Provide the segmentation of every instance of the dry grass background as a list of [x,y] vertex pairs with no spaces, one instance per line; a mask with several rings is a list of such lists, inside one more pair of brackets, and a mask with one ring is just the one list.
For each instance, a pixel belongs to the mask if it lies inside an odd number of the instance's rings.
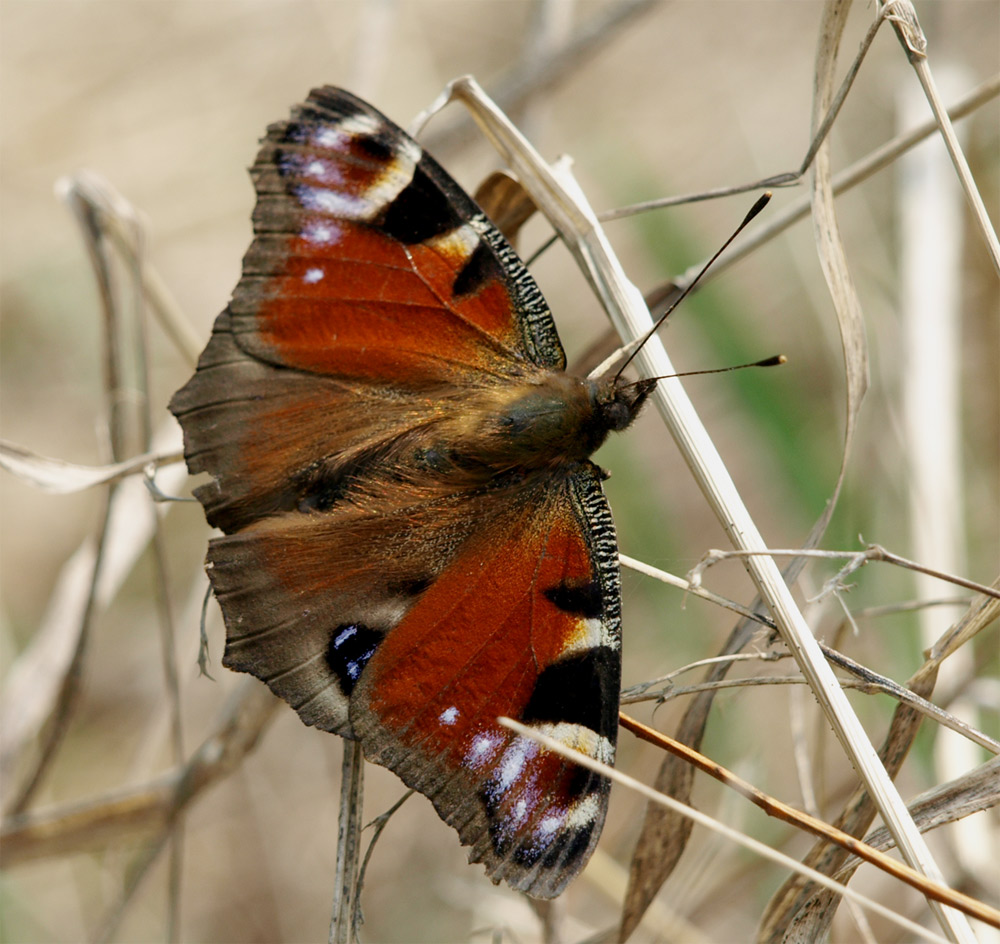
[[[316,84],[344,84],[404,125],[453,76],[472,71],[489,90],[531,75],[551,55],[533,50],[539,7],[554,7],[571,30],[607,13],[613,4],[501,2],[4,2],[0,6],[0,260],[2,264],[2,435],[40,453],[87,464],[106,461],[98,304],[85,255],[71,218],[52,196],[53,180],[85,166],[105,175],[148,219],[151,259],[203,337],[234,286],[248,237],[252,190],[245,172],[263,129]],[[569,152],[596,208],[746,181],[796,167],[806,150],[819,3],[755,2],[654,4],[532,96],[523,126],[546,157]],[[836,479],[843,424],[841,353],[807,221],[736,266],[679,312],[667,341],[678,368],[708,366],[783,351],[791,363],[780,371],[697,379],[688,388],[771,546],[800,544]],[[180,938],[192,941],[313,941],[326,936],[335,848],[340,742],[304,727],[285,709],[240,770],[193,805],[187,816]],[[844,497],[823,546],[854,548],[858,534],[913,556],[900,421],[901,399],[898,172],[886,170],[837,202],[843,234],[865,310],[874,365]],[[35,806],[55,806],[145,781],[169,766],[164,688],[147,556],[97,622],[69,735]],[[491,886],[424,799],[416,797],[391,822],[374,854],[364,897],[368,941],[535,940],[542,934],[530,907],[512,891]],[[981,243],[966,224],[960,263],[962,475],[959,519],[966,576],[989,583],[998,559],[998,327],[995,277]],[[602,454],[623,551],[681,575],[725,538],[652,416]],[[94,529],[102,500],[95,494],[52,497],[5,475],[0,478],[0,651],[6,671],[42,622],[65,560]],[[775,688],[724,694],[716,703],[705,750],[776,796],[798,804],[789,717],[798,711],[816,746],[813,761],[824,813],[836,812],[850,773],[806,699]],[[6,941],[75,941],[93,936],[146,836],[132,842],[20,865],[0,878],[0,933]],[[768,898],[786,876],[699,832],[660,898],[707,941],[748,940]],[[715,653],[732,624],[727,614],[628,574],[625,579],[625,682],[631,684]],[[167,513],[169,592],[176,605],[185,735],[189,749],[201,741],[237,679],[216,665],[216,683],[198,678],[194,662],[206,527],[197,506],[176,505]],[[654,286],[710,252],[742,217],[750,197],[685,206],[608,228],[628,272],[641,287]],[[614,924],[644,805],[616,787],[598,861],[560,900],[564,940],[576,940]],[[901,90],[916,83],[889,29],[879,35],[833,134],[834,166],[844,166],[893,135]],[[919,5],[936,69],[954,65],[962,92],[1000,68],[1000,4],[970,0]],[[603,316],[564,251],[556,247],[535,266],[571,357],[603,329]],[[860,636],[839,639],[852,656],[902,681],[922,662],[916,616],[862,621]],[[996,902],[996,876],[969,871],[996,822],[981,813],[972,833],[934,837],[951,880]],[[992,212],[998,202],[998,108],[995,100],[965,123],[967,152]],[[697,805],[796,855],[810,842],[758,816],[712,784],[695,791]],[[160,940],[163,934],[167,878],[162,862],[150,873],[115,936],[120,941]],[[915,597],[913,576],[874,564],[857,577],[851,609]],[[189,367],[153,329],[153,416],[167,427],[166,401]],[[470,189],[496,163],[486,144],[474,137],[436,154]],[[926,731],[899,779],[906,798],[937,782],[934,744],[954,736]],[[996,702],[996,629],[957,690]],[[365,810],[375,816],[403,792],[393,775],[369,768]],[[648,782],[660,756],[623,735],[619,767]],[[920,897],[865,873],[867,891],[909,914],[924,915]],[[729,564],[709,572],[711,588],[748,603],[753,594],[739,565]],[[876,742],[893,707],[885,698],[851,697]],[[871,9],[857,5],[843,49],[851,56],[870,22]],[[672,701],[654,715],[657,726],[671,732],[683,707]],[[829,603],[814,623],[831,641],[840,611]],[[221,624],[213,611],[209,630],[216,659],[221,649]],[[845,918],[835,926],[835,940],[861,939]],[[816,589],[831,567],[809,568],[805,589]],[[670,939],[654,920],[636,939]],[[547,234],[533,222],[524,243],[529,249]],[[876,921],[877,940],[905,939]],[[798,196],[780,190],[776,210]],[[958,611],[938,616],[940,632]]]

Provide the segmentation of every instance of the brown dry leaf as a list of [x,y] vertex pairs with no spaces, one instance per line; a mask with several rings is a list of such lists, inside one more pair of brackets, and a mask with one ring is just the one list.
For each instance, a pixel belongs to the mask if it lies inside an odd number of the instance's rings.
[[[845,439],[841,478],[849,456],[858,413],[868,385],[868,363],[867,342],[860,302],[850,274],[835,212],[829,141],[825,141],[817,153],[813,166],[812,187],[812,215],[817,252],[837,315],[845,359],[846,397],[846,416]],[[831,0],[825,6],[816,58],[813,128],[817,128],[828,110],[836,90],[836,74],[837,54],[852,0]]]
[[518,234],[522,226],[535,213],[537,208],[528,193],[512,174],[506,171],[496,171],[491,174],[480,184],[474,196],[476,202],[510,242],[516,247]]

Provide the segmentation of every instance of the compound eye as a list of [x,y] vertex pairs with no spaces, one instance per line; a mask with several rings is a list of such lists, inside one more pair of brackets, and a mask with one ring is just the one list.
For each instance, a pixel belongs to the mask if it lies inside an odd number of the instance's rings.
[[620,400],[616,399],[608,404],[603,411],[606,423],[608,428],[615,431],[620,431],[626,428],[632,420],[633,414],[627,404]]

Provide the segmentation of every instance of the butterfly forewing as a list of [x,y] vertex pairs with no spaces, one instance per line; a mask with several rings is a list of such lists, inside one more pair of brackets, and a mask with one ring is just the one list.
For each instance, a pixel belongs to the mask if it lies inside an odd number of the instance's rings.
[[506,242],[473,202],[416,142],[365,103],[339,90],[316,90],[288,122],[272,126],[252,172],[259,195],[254,217],[256,238],[246,258],[244,276],[233,297],[234,328],[245,350],[279,364],[382,383],[395,377],[408,383],[467,380],[470,369],[509,377],[521,361],[552,368],[564,367],[564,356],[549,313],[537,286]]
[[[555,896],[585,863],[597,841],[607,805],[608,781],[499,727],[497,716],[511,716],[601,761],[613,761],[620,669],[618,552],[598,470],[565,443],[604,439],[593,419],[552,420],[550,408],[529,405],[540,388],[560,410],[567,387],[562,347],[538,287],[501,234],[418,144],[367,104],[340,90],[324,88],[269,130],[252,172],[258,195],[252,244],[230,306],[219,317],[195,375],[170,405],[183,426],[188,467],[213,478],[196,490],[210,522],[225,533],[210,543],[207,568],[227,626],[225,665],[260,677],[309,724],[361,740],[367,757],[390,768],[427,796],[493,878],[542,897]],[[547,432],[533,432],[532,418],[546,412]],[[572,409],[588,411],[586,396]]]

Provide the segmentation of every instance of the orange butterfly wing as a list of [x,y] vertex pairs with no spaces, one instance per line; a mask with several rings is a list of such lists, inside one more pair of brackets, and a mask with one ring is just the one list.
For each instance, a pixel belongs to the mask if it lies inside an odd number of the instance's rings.
[[495,521],[472,535],[453,562],[378,647],[368,663],[351,700],[351,721],[368,757],[395,770],[407,784],[427,795],[493,877],[540,897],[556,896],[588,857],[599,835],[607,803],[609,781],[497,725],[497,716],[511,716],[590,756],[611,764],[614,757],[620,677],[619,590],[617,552],[612,524],[597,470],[586,466],[561,482],[513,496]]
[[341,90],[320,89],[294,111],[292,121],[272,126],[253,170],[259,200],[254,213],[256,237],[245,259],[244,274],[230,306],[234,331],[243,349],[275,364],[378,383],[403,375],[409,383],[462,382],[470,369],[506,377],[518,372],[518,360],[561,370],[565,361],[552,320],[537,286],[504,239],[469,198],[419,145],[368,105]]

